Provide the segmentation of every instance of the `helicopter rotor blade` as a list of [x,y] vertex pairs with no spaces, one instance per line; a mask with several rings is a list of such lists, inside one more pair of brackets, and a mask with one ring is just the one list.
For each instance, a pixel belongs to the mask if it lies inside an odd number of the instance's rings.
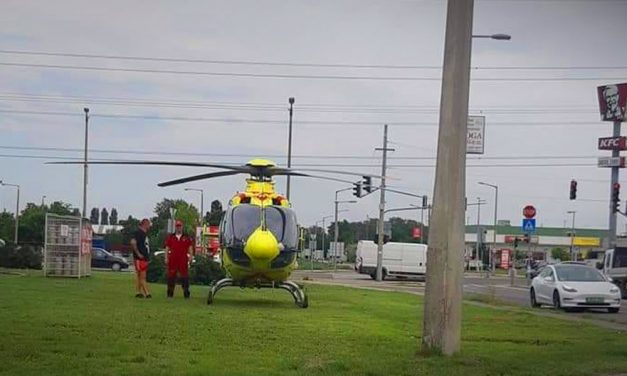
[[[277,168],[272,168],[268,169],[271,175],[285,175],[284,171],[285,172],[298,172],[302,171],[309,172],[316,172],[333,174],[337,174],[353,176],[360,177],[367,176],[373,178],[381,179],[382,177],[379,175],[375,175],[367,173],[360,173],[343,171],[335,170],[315,169],[303,168],[294,169],[279,167]],[[321,177],[316,175],[315,177],[319,178]],[[314,175],[308,175],[313,176]]]
[[315,175],[303,173],[297,171],[289,170],[290,171],[285,171],[273,172],[273,175],[278,176],[299,176],[325,180],[340,182],[350,184],[354,184],[354,182],[352,181],[336,178],[318,175]]
[[[253,170],[248,166],[240,166],[216,164],[209,163],[189,162],[154,161],[87,161],[87,165],[146,165],[169,166],[198,167],[208,167],[232,170],[244,173],[249,173]],[[59,162],[46,162],[46,164],[52,164],[67,165],[71,164],[80,165],[84,165],[86,162],[78,161],[63,161]]]
[[158,184],[159,187],[165,187],[194,181],[213,178],[218,177],[228,176],[240,174],[246,172],[236,171],[218,171],[220,172],[207,173],[178,179],[164,182]]

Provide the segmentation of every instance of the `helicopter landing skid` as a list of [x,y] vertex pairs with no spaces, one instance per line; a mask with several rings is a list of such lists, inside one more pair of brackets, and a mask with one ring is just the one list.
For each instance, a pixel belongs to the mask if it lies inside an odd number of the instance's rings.
[[289,291],[294,299],[296,305],[301,308],[308,308],[308,297],[304,290],[297,284],[291,281],[287,281],[271,283],[264,283],[258,282],[254,284],[247,285],[243,285],[230,278],[224,278],[215,283],[211,288],[208,295],[207,302],[208,305],[212,304],[215,296],[219,290],[229,286],[259,288],[280,288]]

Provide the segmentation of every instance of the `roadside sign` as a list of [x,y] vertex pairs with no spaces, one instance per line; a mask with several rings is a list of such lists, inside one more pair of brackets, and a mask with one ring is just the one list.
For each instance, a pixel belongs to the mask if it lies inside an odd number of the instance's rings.
[[536,210],[534,206],[530,205],[528,205],[523,208],[523,216],[528,219],[534,218],[536,214]]
[[627,137],[623,136],[617,137],[606,137],[598,139],[598,150],[615,150],[622,151],[627,150]]
[[501,268],[506,269],[506,270],[509,269],[510,256],[510,252],[512,252],[508,249],[502,249],[501,252],[501,265],[500,263]]
[[615,167],[624,168],[625,166],[625,157],[599,157],[598,160],[598,167],[606,168],[607,167]]
[[467,141],[466,154],[484,154],[485,126],[485,116],[469,116],[467,123]]
[[526,233],[530,233],[535,232],[536,228],[536,220],[531,218],[526,218],[522,220],[522,231]]
[[421,231],[420,227],[414,227],[412,233],[412,237],[415,239],[421,238]]
[[614,84],[601,86],[597,87],[598,98],[601,120],[606,121],[616,121],[620,122],[625,121],[626,117],[625,115],[627,104],[627,83],[620,84]]

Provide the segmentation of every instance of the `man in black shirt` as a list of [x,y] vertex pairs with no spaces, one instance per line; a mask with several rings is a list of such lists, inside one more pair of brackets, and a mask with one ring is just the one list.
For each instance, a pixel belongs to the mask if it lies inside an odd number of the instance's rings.
[[147,233],[151,226],[150,220],[144,218],[140,223],[139,228],[133,235],[131,242],[131,246],[133,251],[134,261],[134,265],[136,272],[136,298],[152,298],[146,280],[146,275],[150,255],[149,244]]

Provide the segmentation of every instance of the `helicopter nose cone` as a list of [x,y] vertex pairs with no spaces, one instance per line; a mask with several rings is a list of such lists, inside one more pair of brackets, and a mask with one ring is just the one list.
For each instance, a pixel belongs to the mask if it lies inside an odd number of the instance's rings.
[[280,252],[279,244],[275,236],[269,231],[258,228],[249,237],[244,248],[245,253],[249,255],[252,259],[261,260],[271,260],[278,256]]

